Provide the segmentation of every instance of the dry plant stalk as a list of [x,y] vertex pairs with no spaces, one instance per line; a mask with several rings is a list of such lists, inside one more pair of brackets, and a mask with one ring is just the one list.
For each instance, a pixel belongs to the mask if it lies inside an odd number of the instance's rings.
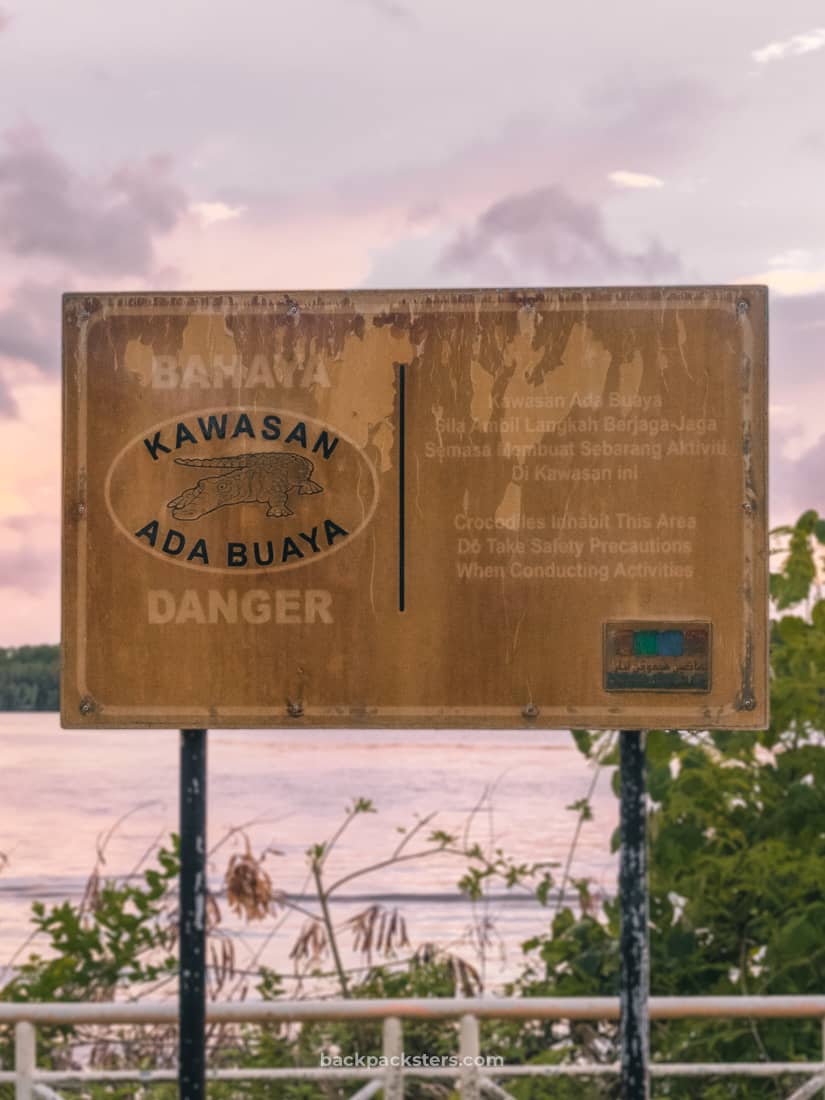
[[322,924],[313,919],[306,922],[290,952],[289,958],[297,964],[305,961],[313,963],[319,962],[325,953],[328,944],[326,932]]
[[368,961],[372,962],[373,952],[389,957],[393,955],[395,949],[410,946],[405,919],[398,908],[389,910],[378,904],[373,904],[347,921],[353,933],[353,949],[364,954]]
[[248,839],[245,835],[245,851],[235,853],[231,856],[224,876],[228,903],[231,909],[239,915],[243,915],[247,921],[262,920],[269,914],[273,905],[277,903],[270,876],[263,866],[267,851],[257,858],[253,853]]
[[446,950],[433,943],[424,943],[415,951],[412,961],[414,965],[425,966],[438,962],[443,962],[448,964],[451,970],[455,995],[469,997],[478,996],[483,991],[484,985],[482,977],[478,969],[468,962],[452,952]]

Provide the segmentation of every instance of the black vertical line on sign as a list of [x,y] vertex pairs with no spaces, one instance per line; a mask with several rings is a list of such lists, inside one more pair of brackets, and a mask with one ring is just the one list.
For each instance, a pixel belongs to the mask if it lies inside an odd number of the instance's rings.
[[181,730],[180,777],[180,900],[179,929],[179,1100],[205,1100],[206,1063],[205,1052],[206,998],[205,975],[206,925],[206,814],[207,782],[207,731],[203,729]]
[[405,611],[406,603],[406,580],[405,576],[406,562],[405,486],[406,472],[406,363],[398,363],[398,392],[399,414],[399,452],[398,475],[399,479],[398,492],[399,496],[398,517],[398,555],[399,577],[398,591],[399,611]]
[[646,815],[645,750],[643,731],[623,729],[620,733],[620,848],[619,893],[621,921],[620,936],[620,1005],[621,1100],[650,1100],[649,1059],[649,950]]

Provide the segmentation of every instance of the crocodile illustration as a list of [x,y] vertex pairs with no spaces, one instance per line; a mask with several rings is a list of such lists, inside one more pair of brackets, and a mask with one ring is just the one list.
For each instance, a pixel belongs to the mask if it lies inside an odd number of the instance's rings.
[[220,469],[220,474],[202,478],[167,504],[176,520],[193,520],[224,506],[250,502],[267,503],[267,516],[284,517],[294,514],[288,505],[288,494],[296,488],[299,494],[313,494],[323,492],[323,487],[310,478],[315,466],[309,459],[301,455],[285,452],[267,452],[218,457],[209,459],[175,459],[176,464],[192,467]]

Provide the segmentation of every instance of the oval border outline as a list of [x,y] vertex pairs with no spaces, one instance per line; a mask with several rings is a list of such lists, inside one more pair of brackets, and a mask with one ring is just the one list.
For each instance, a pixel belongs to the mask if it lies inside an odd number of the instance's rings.
[[[104,500],[111,519],[131,544],[134,536],[120,518],[113,506],[110,490],[114,472],[118,464],[129,450],[152,432],[171,422],[179,422],[182,417],[225,412],[249,412],[245,406],[223,406],[181,412],[177,420],[172,416],[152,425],[128,441],[118,452],[110,464],[104,483]],[[207,565],[199,565],[192,562],[176,560],[173,555],[165,555],[172,558],[170,564],[191,569],[203,575],[210,573],[222,573],[241,578],[245,576],[265,574],[271,576],[310,565],[317,559],[315,555],[307,559],[274,568],[270,566],[258,566],[254,568],[235,568]],[[364,518],[350,537],[355,539],[370,523],[378,506],[379,494],[378,474],[372,461],[364,454],[363,450],[351,437],[335,428],[336,435],[357,452],[372,477],[373,501]],[[331,425],[311,416],[296,413],[292,410],[274,406],[255,406],[253,411],[293,417],[297,420],[314,424],[329,430]],[[154,558],[159,557],[158,553],[151,547],[138,542],[137,547]],[[330,548],[324,558],[345,548],[350,543],[343,543]]]

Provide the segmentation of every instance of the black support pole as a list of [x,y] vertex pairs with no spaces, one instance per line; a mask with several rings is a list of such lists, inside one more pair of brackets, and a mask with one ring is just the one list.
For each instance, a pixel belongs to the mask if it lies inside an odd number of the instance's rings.
[[619,885],[621,922],[620,943],[620,996],[621,1100],[649,1100],[649,955],[645,761],[644,733],[636,730],[621,730],[620,735],[620,825],[621,835]]
[[205,1023],[206,995],[205,970],[206,924],[206,808],[207,786],[207,731],[203,729],[181,730],[180,787],[180,841],[181,849],[179,939],[179,1093],[181,1100],[205,1100]]

